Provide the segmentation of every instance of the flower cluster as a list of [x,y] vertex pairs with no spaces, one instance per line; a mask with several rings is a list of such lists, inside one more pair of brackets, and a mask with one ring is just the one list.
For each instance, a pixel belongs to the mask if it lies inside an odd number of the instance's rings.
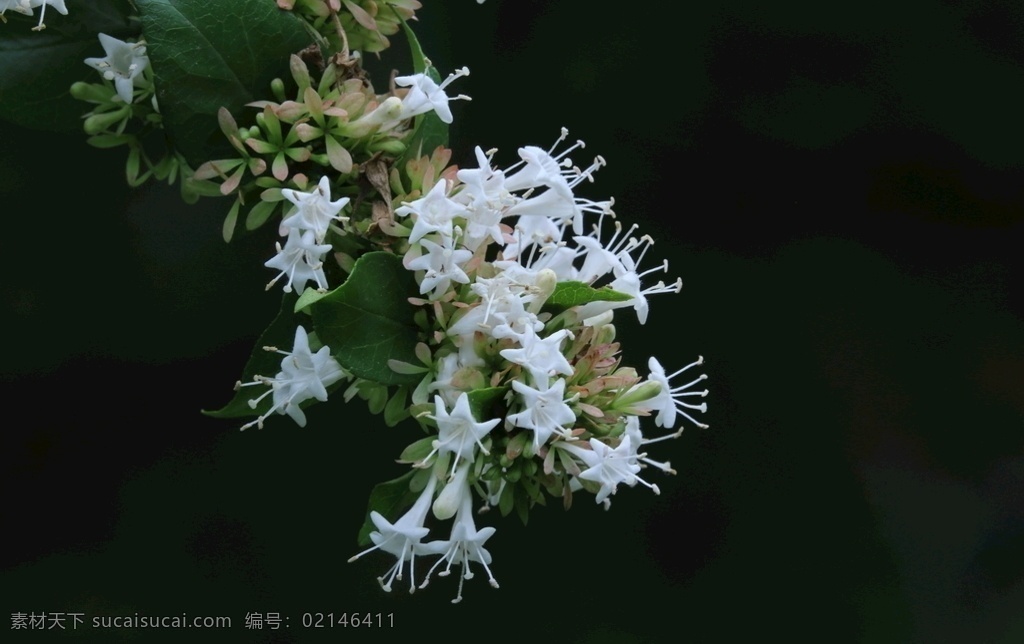
[[44,23],[45,15],[47,6],[51,6],[62,15],[68,15],[68,11],[65,5],[65,0],[0,0],[0,20],[4,20],[4,14],[9,10],[29,16],[34,15],[33,10],[36,8],[40,8],[39,22],[33,31],[42,31],[46,26]]
[[[482,568],[492,586],[498,587],[486,545],[496,528],[476,526],[474,508],[516,512],[524,521],[532,507],[554,497],[569,507],[576,492],[587,492],[607,510],[619,488],[639,485],[660,492],[649,471],[675,474],[669,462],[650,457],[646,446],[681,435],[684,422],[707,428],[696,416],[706,411],[701,358],[669,373],[651,356],[646,375],[622,363],[614,322],[615,313],[630,308],[642,325],[648,320],[651,295],[680,292],[682,281],[661,278],[669,263],[647,259],[655,240],[616,220],[613,199],[593,200],[578,193],[606,163],[600,156],[582,165],[573,162],[584,142],[567,143],[567,129],[550,148],[523,146],[513,165],[495,167],[496,152],[475,148],[475,166],[450,166],[451,151],[441,146],[423,156],[411,143],[426,118],[448,125],[453,116],[448,86],[469,71],[462,68],[442,81],[428,73],[394,77],[390,92],[376,95],[355,58],[344,52],[326,64],[318,81],[301,58],[293,55],[291,69],[297,91],[289,97],[280,81],[271,86],[277,101],[258,101],[254,125],[240,126],[224,109],[220,125],[240,157],[208,162],[196,171],[197,180],[221,179],[220,192],[248,205],[247,228],[257,228],[280,211],[278,233],[288,239],[265,265],[278,271],[286,292],[302,292],[293,308],[296,316],[310,316],[313,334],[300,325],[276,376],[260,375],[241,386],[267,386],[263,394],[246,400],[258,417],[242,427],[260,426],[275,411],[305,424],[304,405],[326,400],[331,386],[346,380],[345,402],[359,395],[391,425],[411,416],[428,434],[405,447],[398,461],[410,467],[405,476],[383,485],[396,504],[370,508],[362,540],[369,546],[350,560],[381,550],[396,560],[378,582],[386,592],[407,579],[410,593],[456,569],[460,579],[455,602],[462,599],[463,582]],[[337,333],[338,319],[329,306],[391,324],[396,333],[410,333],[408,358],[368,366],[361,346],[400,345],[404,340]],[[395,270],[376,283],[357,267],[374,255],[374,264]],[[446,537],[431,539],[437,522],[451,521]],[[648,416],[663,433],[647,435],[640,422]],[[416,558],[436,557],[425,573],[416,571]],[[293,8],[319,11],[320,2],[298,0]],[[393,297],[373,289],[382,286],[410,289]],[[363,14],[349,6],[351,20]]]

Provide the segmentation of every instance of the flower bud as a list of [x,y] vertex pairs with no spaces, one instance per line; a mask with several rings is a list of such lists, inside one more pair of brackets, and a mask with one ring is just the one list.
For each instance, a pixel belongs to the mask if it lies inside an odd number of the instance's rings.
[[117,110],[111,112],[99,114],[94,114],[86,119],[84,123],[84,129],[87,134],[92,135],[98,134],[118,124],[130,114],[130,107],[126,105]]

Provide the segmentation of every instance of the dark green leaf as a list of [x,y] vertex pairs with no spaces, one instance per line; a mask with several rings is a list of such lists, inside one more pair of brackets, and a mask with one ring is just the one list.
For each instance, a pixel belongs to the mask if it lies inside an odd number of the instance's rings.
[[505,387],[491,387],[489,388],[479,389],[468,392],[469,404],[474,417],[480,423],[495,417],[492,411],[495,404],[503,397],[507,390]]
[[137,0],[157,88],[157,99],[164,117],[164,125],[175,146],[194,167],[229,150],[228,143],[221,135],[216,116],[221,106],[238,115],[246,103],[262,98],[268,93],[271,79],[288,74],[289,56],[310,44],[310,38],[299,20],[289,12],[282,11],[270,0],[235,0],[229,4],[199,0]]
[[[294,293],[285,293],[279,313],[260,337],[242,372],[241,382],[252,382],[256,375],[274,377],[280,370],[282,357],[279,353],[264,351],[263,346],[275,346],[285,350],[291,349],[298,324],[294,312],[294,308],[297,298]],[[267,412],[272,404],[272,396],[265,397],[255,409],[249,408],[248,401],[257,397],[267,390],[266,386],[241,387],[230,402],[221,409],[214,411],[202,411],[206,415],[218,418],[254,417]]]
[[391,522],[396,521],[406,509],[412,506],[419,494],[410,491],[410,481],[417,470],[410,470],[398,478],[376,485],[371,492],[365,520],[358,534],[358,544],[366,547],[372,543],[368,535],[377,529],[370,518],[370,512],[376,511]]
[[545,303],[544,310],[554,312],[560,312],[572,307],[597,301],[622,302],[630,300],[631,296],[614,290],[608,287],[604,287],[596,289],[582,282],[574,281],[565,281],[557,284],[552,294]]
[[346,282],[309,307],[318,336],[324,344],[330,346],[332,353],[342,366],[358,377],[387,385],[414,384],[422,378],[417,374],[399,374],[389,369],[388,360],[396,360],[412,363],[416,360],[415,347],[418,340],[418,331],[413,318],[416,309],[408,302],[408,298],[419,294],[413,274],[403,266],[401,258],[392,254],[378,251],[366,254],[358,260]]
[[60,15],[51,8],[47,15],[47,28],[41,32],[30,31],[39,18],[19,15],[9,10],[5,15],[10,24],[0,26],[0,117],[26,127],[69,132],[81,131],[80,116],[92,109],[87,104],[70,98],[69,87],[76,81],[101,82],[99,73],[84,64],[84,58],[105,56],[97,34],[102,33],[124,40],[139,35],[139,26],[129,22],[128,15],[132,12],[127,0],[95,0],[87,3],[76,3],[70,7],[68,16]]

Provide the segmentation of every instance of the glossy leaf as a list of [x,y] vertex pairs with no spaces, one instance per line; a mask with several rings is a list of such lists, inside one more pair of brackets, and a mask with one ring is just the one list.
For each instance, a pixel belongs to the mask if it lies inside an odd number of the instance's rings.
[[307,46],[311,39],[293,13],[280,10],[275,3],[267,0],[233,0],[230,5],[204,0],[136,0],[155,77],[157,99],[164,117],[164,125],[174,145],[194,167],[231,149],[218,128],[217,113],[222,106],[237,116],[246,104],[269,95],[269,83],[273,78],[287,76],[289,56]]
[[408,301],[408,297],[419,295],[413,274],[402,265],[401,257],[379,251],[366,254],[358,260],[346,282],[309,306],[317,333],[323,343],[331,347],[332,354],[340,364],[356,376],[387,385],[414,384],[422,378],[415,374],[399,374],[389,368],[388,361],[416,362],[415,348],[418,341],[418,329],[413,319],[416,309]]
[[398,478],[376,485],[371,492],[368,503],[366,517],[358,535],[358,544],[366,547],[372,543],[368,535],[377,529],[370,518],[370,513],[375,510],[391,522],[396,521],[404,511],[413,505],[418,495],[410,490],[410,482],[417,470],[410,470]]
[[[286,293],[283,297],[281,309],[278,314],[258,340],[243,370],[240,382],[253,382],[255,375],[274,377],[280,370],[282,358],[281,354],[264,350],[264,346],[275,346],[285,350],[291,349],[298,324],[294,311],[297,296],[293,293]],[[223,408],[213,411],[202,411],[206,415],[217,418],[229,418],[254,417],[267,412],[272,405],[272,396],[265,397],[254,409],[250,408],[248,402],[265,392],[267,388],[263,386],[241,387]]]

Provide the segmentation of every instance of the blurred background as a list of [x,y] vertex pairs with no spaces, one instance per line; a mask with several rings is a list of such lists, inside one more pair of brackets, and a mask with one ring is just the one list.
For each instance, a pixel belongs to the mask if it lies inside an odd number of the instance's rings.
[[[392,460],[419,432],[413,425],[387,428],[359,402],[312,407],[304,430],[282,416],[251,432],[198,414],[227,402],[253,342],[278,309],[277,293],[264,294],[273,230],[223,243],[219,231],[228,202],[212,199],[186,207],[172,187],[126,188],[123,151],[89,149],[80,133],[47,133],[0,124],[0,199],[4,216],[0,324],[7,336],[0,377],[8,411],[2,438],[3,614],[82,611],[87,615],[230,615],[233,629],[199,633],[217,641],[302,642],[338,637],[340,631],[301,629],[302,613],[393,613],[395,636],[485,637],[498,629],[570,642],[715,641],[777,633],[790,638],[858,642],[1019,642],[1024,640],[1024,269],[1024,9],[1010,1],[867,3],[825,9],[820,3],[615,4],[613,13],[581,0],[426,2],[416,31],[442,74],[467,64],[473,73],[454,87],[474,100],[453,105],[455,161],[472,166],[472,146],[498,147],[497,164],[511,164],[520,145],[550,146],[563,126],[588,143],[577,164],[599,153],[609,162],[585,196],[616,199],[617,214],[656,238],[650,265],[664,257],[685,283],[682,295],[654,297],[646,326],[619,315],[625,361],[643,368],[653,354],[671,371],[703,354],[709,376],[708,430],[689,428],[679,440],[651,447],[654,458],[671,460],[678,477],[654,477],[663,494],[620,488],[608,513],[581,495],[568,514],[557,503],[533,510],[529,527],[494,513],[482,521],[499,529],[488,544],[500,591],[476,575],[455,607],[455,579],[435,579],[424,592],[385,594],[375,582],[394,558],[375,554],[348,565],[371,486],[403,472]],[[105,631],[101,641],[181,641],[177,631]],[[291,627],[274,632],[244,630],[245,613],[281,613]],[[54,633],[20,632],[9,641],[46,641]],[[348,630],[341,637],[388,637]]]

